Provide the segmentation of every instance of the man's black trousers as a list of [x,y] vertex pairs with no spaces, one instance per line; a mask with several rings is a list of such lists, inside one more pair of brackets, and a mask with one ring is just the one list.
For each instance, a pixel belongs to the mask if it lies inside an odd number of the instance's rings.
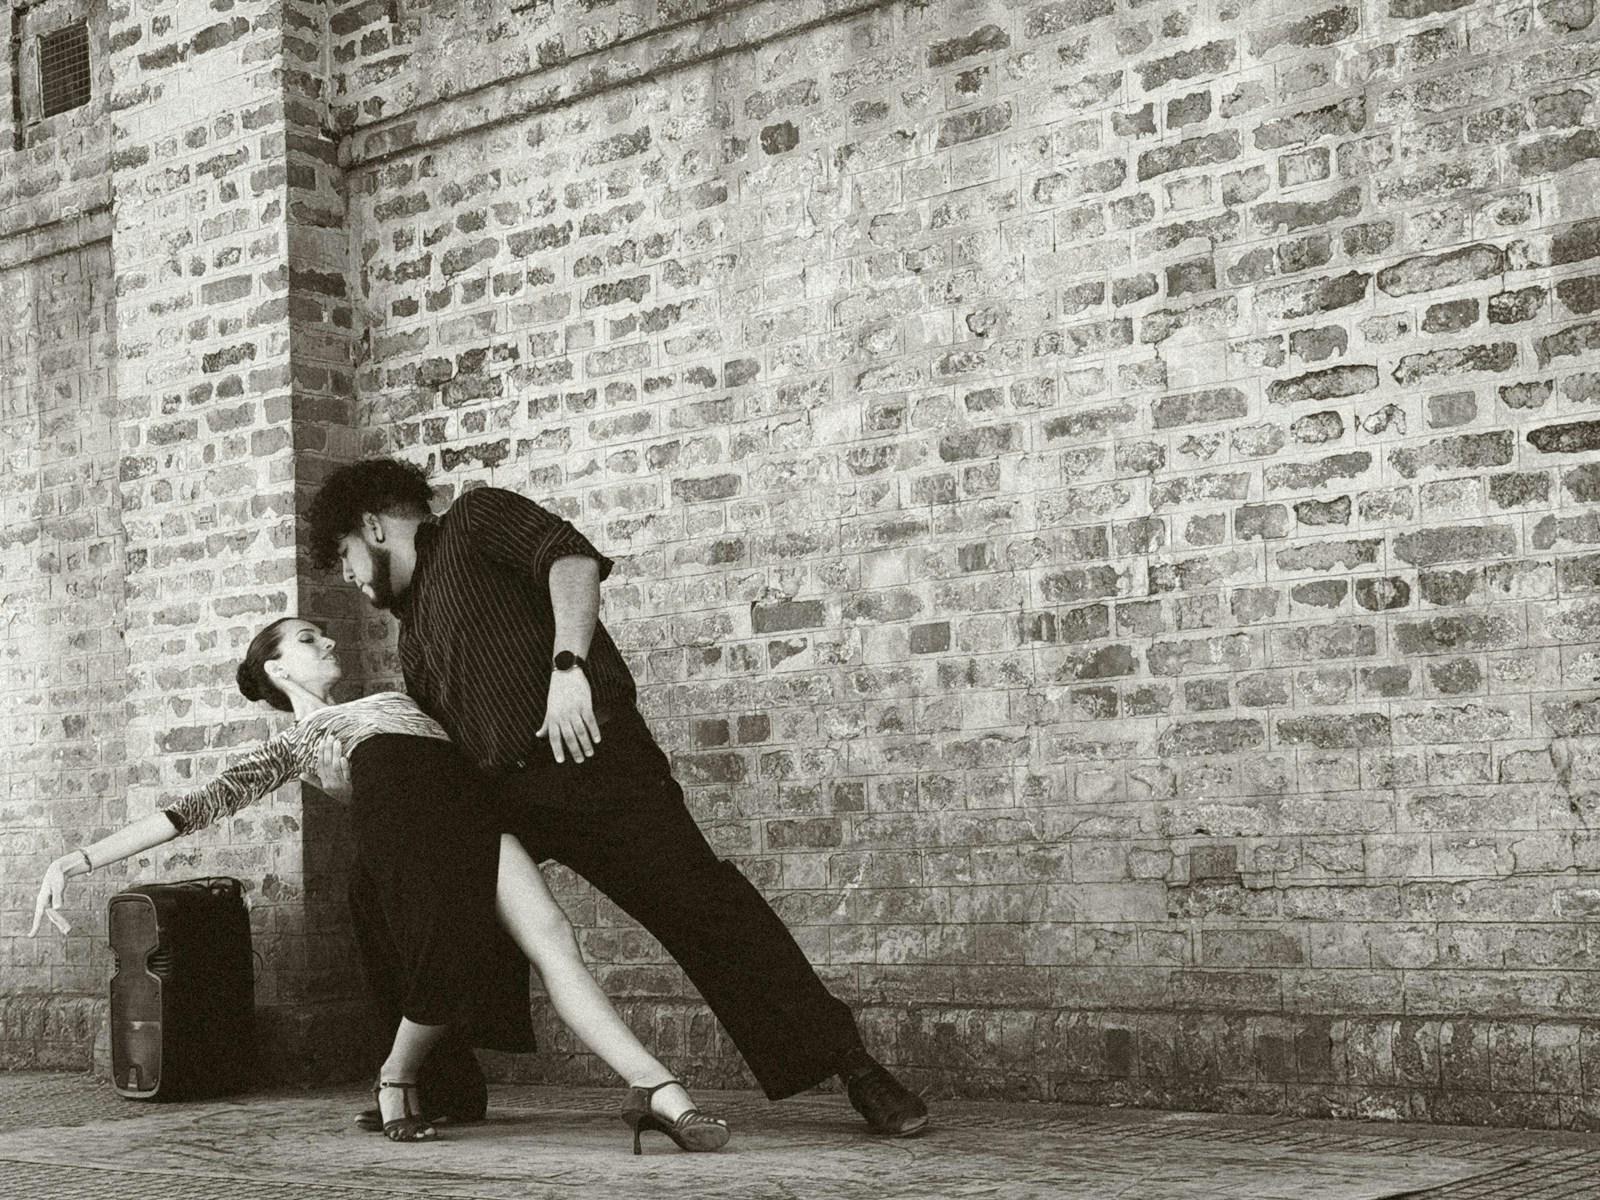
[[[691,817],[666,759],[638,714],[631,710],[606,722],[596,756],[582,764],[550,762],[520,774],[493,777],[487,784],[504,830],[517,836],[536,860],[554,859],[575,870],[653,934],[685,971],[731,1037],[769,1099],[782,1099],[814,1086],[838,1071],[842,1057],[862,1045],[850,1008],[827,991],[784,924],[737,868],[717,858]],[[385,943],[370,880],[352,879],[351,903],[363,957],[380,1029],[391,1039],[399,1018],[399,976]],[[465,1040],[457,1034],[435,1048],[422,1072],[424,1111],[482,1112],[484,1078]]]
[[630,708],[605,721],[595,755],[581,764],[548,762],[522,773],[490,779],[492,802],[499,804],[504,830],[518,837],[535,860],[553,859],[575,870],[655,936],[686,973],[728,1033],[769,1099],[780,1099],[811,1088],[838,1071],[843,1057],[862,1045],[851,1009],[827,990],[784,924],[736,866],[717,858],[688,811],[669,764],[639,714]]

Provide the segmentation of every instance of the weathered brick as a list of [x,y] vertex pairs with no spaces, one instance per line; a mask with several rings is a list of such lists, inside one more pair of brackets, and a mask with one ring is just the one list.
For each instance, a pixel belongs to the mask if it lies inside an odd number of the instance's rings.
[[1218,40],[1193,49],[1181,51],[1135,67],[1145,91],[1153,90],[1169,83],[1204,76],[1208,77],[1222,75],[1235,58],[1236,48],[1232,41]]
[[1272,402],[1284,404],[1324,400],[1361,394],[1376,388],[1379,382],[1377,367],[1365,365],[1342,365],[1270,383],[1267,396]]
[[1307,745],[1323,749],[1376,747],[1388,745],[1390,741],[1389,717],[1380,713],[1358,713],[1352,714],[1310,716],[1282,719],[1277,723],[1276,732],[1279,741],[1289,745]]
[[1372,465],[1371,453],[1363,451],[1330,456],[1313,463],[1278,464],[1267,468],[1264,479],[1269,491],[1285,489],[1318,488],[1335,479],[1358,477]]
[[1356,33],[1360,27],[1359,9],[1342,6],[1327,9],[1312,15],[1274,26],[1252,34],[1250,41],[1252,52],[1261,55],[1285,45],[1297,47],[1315,47],[1331,45]]
[[1406,386],[1437,378],[1469,373],[1505,371],[1517,362],[1516,343],[1503,342],[1484,345],[1439,350],[1402,356],[1392,374],[1396,382]]
[[1356,187],[1346,188],[1321,201],[1283,201],[1257,204],[1251,211],[1251,218],[1257,229],[1263,232],[1271,232],[1281,229],[1291,232],[1310,227],[1327,225],[1337,221],[1358,215],[1361,210],[1361,189]]
[[1504,250],[1485,244],[1475,244],[1437,255],[1423,255],[1410,258],[1379,271],[1376,278],[1378,289],[1391,296],[1401,296],[1440,289],[1503,274],[1507,268]]
[[1298,502],[1293,506],[1297,523],[1306,526],[1348,525],[1351,513],[1351,503],[1348,495],[1328,501],[1310,500]]
[[1216,721],[1195,721],[1174,725],[1161,735],[1157,749],[1164,756],[1205,755],[1237,753],[1262,746],[1265,742],[1265,734],[1261,722],[1253,719],[1232,719]]
[[763,605],[751,605],[752,632],[759,635],[800,629],[821,628],[825,619],[825,606],[821,600],[789,601]]
[[1600,218],[1593,218],[1575,223],[1555,233],[1551,240],[1550,259],[1551,265],[1558,266],[1600,257]]
[[1211,134],[1142,152],[1138,158],[1137,177],[1141,182],[1175,170],[1230,161],[1242,153],[1238,133],[1229,131]]
[[1355,584],[1355,598],[1359,606],[1369,611],[1386,611],[1406,607],[1410,600],[1410,585],[1401,577],[1359,578]]
[[1003,132],[1010,127],[1013,115],[1010,103],[1003,103],[984,108],[956,114],[946,118],[941,122],[936,143],[937,150]]
[[1390,16],[1399,19],[1414,19],[1454,11],[1472,4],[1475,0],[1388,0],[1388,12]]
[[1246,505],[1235,510],[1233,519],[1235,540],[1280,538],[1286,536],[1291,526],[1287,509],[1281,504],[1268,505]]
[[997,25],[987,24],[964,36],[936,41],[927,48],[925,62],[930,68],[939,68],[975,55],[985,54],[1004,49],[1012,45],[1009,36]]
[[1424,468],[1457,469],[1467,467],[1491,467],[1507,465],[1511,462],[1515,450],[1514,433],[1507,430],[1488,433],[1462,435],[1440,439],[1421,447],[1404,447],[1393,450],[1389,456],[1390,463],[1403,478],[1412,479]]
[[1473,297],[1431,304],[1425,312],[1421,327],[1426,333],[1452,333],[1468,328],[1479,319],[1479,302]]
[[1221,421],[1248,415],[1248,398],[1238,388],[1221,388],[1201,392],[1161,397],[1154,402],[1154,425],[1156,429],[1168,429],[1193,424]]
[[1257,296],[1257,309],[1264,314],[1285,319],[1293,319],[1323,312],[1331,312],[1360,302],[1366,298],[1371,275],[1351,271],[1340,276],[1296,282],[1262,290]]
[[1362,539],[1358,540],[1324,540],[1276,552],[1275,561],[1280,570],[1312,570],[1325,571],[1335,568],[1348,569],[1376,562],[1382,544],[1381,540]]
[[1254,143],[1260,149],[1276,149],[1305,143],[1324,136],[1359,133],[1366,126],[1365,97],[1357,95],[1335,103],[1273,120],[1257,127],[1253,135]]
[[1580,421],[1545,426],[1529,431],[1526,436],[1529,443],[1543,453],[1578,453],[1600,449],[1600,421]]
[[1029,9],[1025,23],[1026,37],[1036,39],[1081,26],[1110,15],[1115,11],[1115,0],[1056,0]]
[[1552,174],[1600,157],[1600,134],[1592,129],[1582,129],[1572,133],[1547,136],[1530,143],[1520,143],[1511,147],[1508,152],[1509,160],[1523,177]]
[[1394,554],[1400,561],[1417,566],[1430,566],[1440,563],[1480,560],[1508,556],[1516,552],[1516,531],[1510,526],[1480,525],[1419,530],[1402,534],[1394,540]]
[[1395,627],[1398,649],[1405,654],[1436,654],[1454,651],[1496,649],[1516,644],[1522,638],[1522,630],[1517,622],[1507,617],[1493,617],[1477,615],[1464,615],[1452,617],[1439,617],[1418,623],[1398,623]]

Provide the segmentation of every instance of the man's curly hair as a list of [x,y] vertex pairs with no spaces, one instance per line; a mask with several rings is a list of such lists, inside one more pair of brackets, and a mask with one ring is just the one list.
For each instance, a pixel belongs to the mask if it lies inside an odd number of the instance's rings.
[[395,514],[420,517],[431,516],[431,490],[423,470],[414,464],[382,458],[365,460],[338,468],[327,478],[311,502],[307,516],[310,527],[310,555],[316,566],[329,570],[339,563],[338,546],[341,539],[360,530],[363,514]]

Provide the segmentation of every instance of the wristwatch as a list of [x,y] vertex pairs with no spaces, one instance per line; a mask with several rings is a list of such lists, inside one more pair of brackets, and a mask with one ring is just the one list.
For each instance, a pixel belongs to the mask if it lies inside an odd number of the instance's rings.
[[568,650],[562,650],[555,654],[553,661],[554,670],[565,672],[576,667],[586,672],[587,663],[584,658]]

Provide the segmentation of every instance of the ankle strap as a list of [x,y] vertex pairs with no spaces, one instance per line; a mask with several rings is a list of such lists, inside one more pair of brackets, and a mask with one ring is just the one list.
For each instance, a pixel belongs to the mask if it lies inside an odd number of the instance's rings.
[[389,1081],[379,1079],[376,1086],[379,1088],[392,1088],[406,1090],[414,1090],[418,1088],[419,1084],[415,1082]]
[[672,1078],[647,1088],[641,1087],[637,1089],[643,1092],[646,1101],[657,1092],[669,1086],[675,1085],[686,1088],[682,1081],[675,1078]]

